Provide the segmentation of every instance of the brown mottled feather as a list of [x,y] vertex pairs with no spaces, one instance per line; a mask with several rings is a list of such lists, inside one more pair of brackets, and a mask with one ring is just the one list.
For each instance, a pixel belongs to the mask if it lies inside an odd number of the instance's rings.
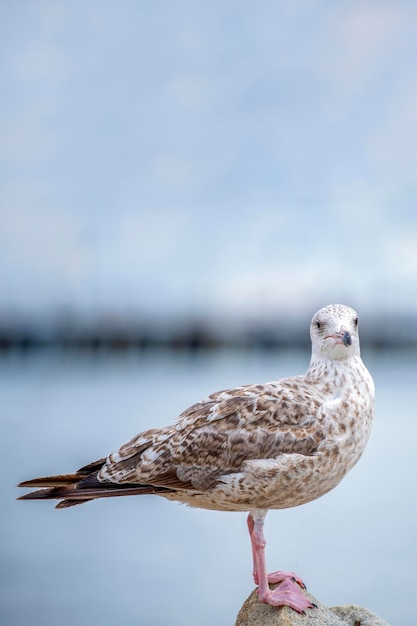
[[[214,486],[219,477],[239,470],[245,460],[270,458],[278,455],[295,453],[310,456],[316,451],[324,435],[313,416],[319,403],[309,389],[293,388],[294,378],[262,385],[250,385],[215,393],[183,412],[174,425],[158,430],[153,429],[142,433],[120,448],[117,454],[111,455],[99,476],[123,484],[138,480],[156,485],[164,485],[164,476],[175,474],[179,480],[175,486],[182,489],[206,490]],[[158,457],[150,464],[146,459],[146,450],[151,448]]]

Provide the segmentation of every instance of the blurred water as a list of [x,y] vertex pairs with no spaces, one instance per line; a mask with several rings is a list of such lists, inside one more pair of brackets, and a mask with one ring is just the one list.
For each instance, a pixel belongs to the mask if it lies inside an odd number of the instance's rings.
[[[0,362],[0,395],[2,483],[1,566],[1,624],[5,626],[135,625],[206,626],[215,622],[231,626],[242,603],[252,589],[250,549],[244,515],[194,510],[151,496],[100,501],[57,512],[49,502],[15,502],[15,483],[34,476],[70,471],[115,449],[141,429],[170,422],[182,409],[211,391],[244,383],[263,381],[305,371],[310,356],[304,353],[215,353],[194,357],[164,354],[134,355],[105,359],[47,354],[24,358],[12,357]],[[270,569],[295,569],[321,601],[329,605],[356,603],[368,607],[396,626],[414,626],[417,620],[416,476],[417,472],[417,356],[380,353],[363,356],[377,385],[377,409],[373,435],[363,458],[338,488],[318,501],[293,510],[270,512],[266,523],[267,555]]]

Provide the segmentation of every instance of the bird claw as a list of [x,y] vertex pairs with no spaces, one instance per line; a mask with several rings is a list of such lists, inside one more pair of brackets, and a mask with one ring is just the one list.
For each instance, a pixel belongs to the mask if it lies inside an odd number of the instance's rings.
[[298,576],[294,575],[292,575],[291,578],[292,581],[298,584],[301,588],[301,589],[306,590],[307,588],[305,584]]

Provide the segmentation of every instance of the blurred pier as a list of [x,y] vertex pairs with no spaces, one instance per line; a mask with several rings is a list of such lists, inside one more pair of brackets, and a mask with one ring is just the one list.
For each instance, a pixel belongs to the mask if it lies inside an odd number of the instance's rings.
[[[150,319],[138,321],[111,317],[91,319],[87,322],[78,318],[29,321],[11,317],[0,320],[0,355],[12,351],[27,352],[49,348],[79,351],[102,352],[119,352],[129,350],[143,351],[160,349],[174,351],[194,351],[232,348],[275,350],[292,348],[309,349],[310,341],[305,319],[299,320],[286,317],[278,318],[272,322],[238,322],[234,324],[230,320],[223,322],[204,319],[155,321]],[[364,319],[361,328],[361,346],[373,349],[417,349],[417,315],[396,314]]]

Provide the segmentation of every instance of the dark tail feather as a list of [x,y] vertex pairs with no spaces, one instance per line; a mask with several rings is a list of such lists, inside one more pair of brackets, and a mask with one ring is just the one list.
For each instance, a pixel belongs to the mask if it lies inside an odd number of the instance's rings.
[[161,487],[143,484],[120,484],[108,482],[102,482],[97,479],[97,474],[107,459],[102,458],[79,469],[77,473],[36,478],[28,481],[21,482],[18,487],[38,488],[43,487],[20,497],[19,500],[57,499],[62,501],[57,504],[56,508],[65,508],[83,503],[98,498],[159,493],[173,491],[168,487]]
[[41,477],[22,482],[17,485],[19,487],[29,488],[44,487],[57,487],[72,484],[79,482],[81,478],[80,474],[76,473],[76,474],[57,475],[55,476]]
[[[60,501],[55,508],[60,509],[66,508],[84,503],[98,498],[128,496],[137,495],[156,494],[169,491],[169,489],[160,488],[147,485],[141,485],[136,487],[114,488],[99,490],[91,490],[88,494],[83,491],[81,499],[78,491],[78,494],[67,495],[66,499]],[[56,498],[58,496],[51,496]]]
[[[57,487],[53,487],[46,489],[42,489],[32,492],[26,494],[16,499],[19,500],[30,500],[61,499],[63,496],[63,488]],[[75,499],[75,494],[67,488],[68,494],[74,495],[73,499],[64,500],[58,503],[55,508],[65,508],[87,502],[94,498],[81,498]]]
[[37,478],[22,482],[17,485],[19,487],[31,488],[42,487],[56,487],[63,486],[80,482],[85,478],[99,471],[106,461],[106,458],[102,458],[98,460],[82,467],[76,473],[70,474],[51,476]]
[[[103,483],[98,481],[96,477],[92,476],[88,476],[80,480],[80,476],[77,476],[77,482],[68,478],[66,483],[59,483],[58,479],[67,477],[49,477],[51,482],[47,483],[48,479],[36,479],[23,483],[19,486],[44,486],[48,484],[48,488],[34,491],[26,494],[18,498],[20,500],[57,499],[63,501],[58,504],[56,508],[65,508],[83,503],[93,499],[99,498],[149,494],[155,494],[163,492],[171,491],[169,488],[157,487],[150,485],[121,485],[113,483]],[[75,475],[66,475],[69,477]]]
[[60,509],[69,508],[69,507],[78,505],[83,504],[92,500],[94,499],[90,499],[88,500],[63,500],[58,503],[55,507],[56,509]]
[[42,489],[30,492],[16,499],[23,500],[49,499],[60,498],[57,494],[58,492],[62,491],[62,487],[51,487],[53,488]]

